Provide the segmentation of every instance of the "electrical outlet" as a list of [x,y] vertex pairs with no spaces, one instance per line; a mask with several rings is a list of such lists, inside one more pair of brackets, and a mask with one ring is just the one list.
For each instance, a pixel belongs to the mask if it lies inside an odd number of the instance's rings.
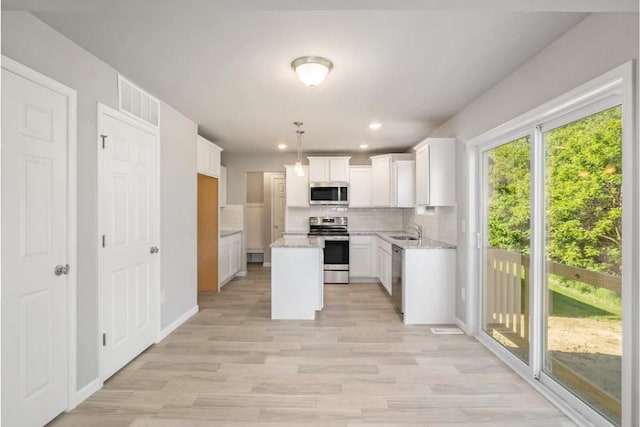
[[160,303],[163,304],[166,302],[166,291],[164,290],[162,290],[160,294]]
[[466,300],[466,288],[461,288],[461,300],[464,301]]

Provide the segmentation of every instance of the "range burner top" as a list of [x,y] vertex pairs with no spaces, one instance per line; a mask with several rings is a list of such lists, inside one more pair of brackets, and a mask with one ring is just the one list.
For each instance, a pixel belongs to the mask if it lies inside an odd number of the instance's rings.
[[309,217],[309,236],[348,236],[347,221],[347,217]]

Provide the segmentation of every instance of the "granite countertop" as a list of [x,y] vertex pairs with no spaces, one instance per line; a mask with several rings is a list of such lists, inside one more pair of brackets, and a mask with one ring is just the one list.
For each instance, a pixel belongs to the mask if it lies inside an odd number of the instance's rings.
[[287,236],[279,239],[274,242],[269,246],[272,248],[320,248],[320,249],[324,248],[324,239],[320,237]]
[[456,249],[455,245],[450,244],[432,239],[424,236],[421,240],[399,240],[389,237],[392,235],[405,235],[411,233],[399,232],[376,232],[375,234],[388,242],[404,249]]
[[242,232],[242,230],[220,230],[220,238],[225,237]]
[[[349,236],[377,236],[390,243],[405,249],[456,249],[455,245],[424,237],[420,240],[399,240],[391,238],[390,236],[397,235],[410,235],[415,236],[415,233],[408,233],[404,231],[400,231],[360,230],[349,230]],[[284,232],[285,239],[300,239],[305,240],[308,231],[296,230]],[[288,246],[272,246],[273,247],[290,247]],[[309,246],[299,246],[301,247],[311,247]],[[280,241],[277,241],[273,244],[276,244]]]

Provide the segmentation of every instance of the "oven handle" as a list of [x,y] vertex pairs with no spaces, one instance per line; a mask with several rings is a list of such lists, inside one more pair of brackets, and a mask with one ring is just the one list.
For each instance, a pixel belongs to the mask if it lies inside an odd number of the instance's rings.
[[325,241],[347,241],[349,240],[349,236],[323,236]]

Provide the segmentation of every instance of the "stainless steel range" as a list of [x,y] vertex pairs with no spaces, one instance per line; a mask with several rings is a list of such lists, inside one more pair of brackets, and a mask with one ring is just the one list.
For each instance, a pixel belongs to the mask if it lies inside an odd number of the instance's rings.
[[347,227],[348,217],[309,217],[309,236],[319,236],[323,237],[325,242],[324,255],[324,282],[329,283],[348,284],[349,280],[349,236]]

